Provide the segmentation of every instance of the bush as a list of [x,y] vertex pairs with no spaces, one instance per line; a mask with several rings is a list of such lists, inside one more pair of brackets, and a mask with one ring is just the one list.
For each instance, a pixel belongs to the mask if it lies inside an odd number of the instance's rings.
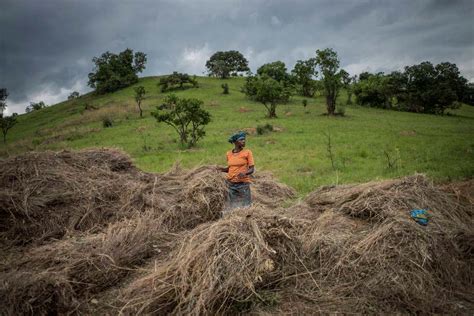
[[173,72],[171,75],[161,78],[159,84],[158,82],[158,86],[161,86],[161,92],[164,92],[169,90],[178,89],[184,89],[184,84],[188,83],[192,85],[192,87],[198,87],[198,83],[196,79],[196,76],[192,77],[185,73],[183,73]]
[[341,105],[337,105],[336,114],[337,115],[341,116],[345,116],[346,110],[345,106]]
[[223,94],[229,94],[229,87],[227,83],[222,84],[221,86],[223,89]]
[[25,111],[28,113],[35,111],[40,110],[47,107],[47,105],[42,101],[38,102],[30,102],[30,105],[26,107]]
[[112,118],[111,118],[107,116],[108,117],[103,117],[102,120],[103,126],[104,128],[108,128],[113,126],[113,122]]
[[261,126],[257,126],[256,130],[258,135],[262,135],[266,133],[271,132],[273,131],[273,127],[272,125],[267,123],[266,125]]
[[75,91],[73,92],[68,96],[68,100],[70,100],[74,99],[79,98],[80,95],[79,92]]

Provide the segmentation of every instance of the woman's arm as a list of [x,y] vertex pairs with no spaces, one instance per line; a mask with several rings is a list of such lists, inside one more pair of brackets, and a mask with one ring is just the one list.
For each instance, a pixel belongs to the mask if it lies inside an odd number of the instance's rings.
[[251,166],[249,166],[248,171],[247,170],[246,175],[250,175],[253,174],[255,169],[253,165]]
[[219,166],[216,167],[218,171],[225,172],[227,173],[229,169],[229,167],[217,167]]

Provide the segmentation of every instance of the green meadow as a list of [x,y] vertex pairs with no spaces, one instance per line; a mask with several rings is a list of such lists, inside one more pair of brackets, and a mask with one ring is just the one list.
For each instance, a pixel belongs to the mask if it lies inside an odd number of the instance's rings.
[[[225,165],[225,152],[233,147],[226,141],[233,132],[244,129],[250,132],[246,146],[253,151],[256,163],[256,171],[270,171],[280,181],[294,188],[301,196],[322,185],[350,183],[397,177],[418,173],[425,173],[436,181],[446,181],[474,177],[474,108],[466,105],[443,116],[400,112],[355,106],[345,106],[345,116],[325,117],[325,105],[323,96],[308,99],[306,110],[302,105],[302,97],[294,96],[288,104],[279,105],[277,109],[278,119],[267,119],[265,106],[247,99],[240,91],[244,78],[221,79],[198,77],[200,87],[174,91],[178,97],[203,99],[205,109],[211,113],[212,121],[206,128],[206,135],[193,150],[180,147],[177,135],[173,128],[163,123],[159,123],[149,114],[160,104],[167,93],[161,93],[157,85],[159,77],[145,77],[137,84],[112,94],[97,96],[90,94],[27,114],[20,115],[18,124],[8,132],[6,147],[2,143],[0,150],[1,157],[32,151],[112,147],[121,149],[130,154],[137,166],[143,170],[151,172],[164,172],[177,162],[187,168],[203,165]],[[147,92],[143,105],[145,118],[140,119],[134,96],[133,86],[143,85]],[[259,135],[255,131],[256,127],[271,124],[275,131]],[[105,129],[101,120],[106,117],[113,119],[113,126]],[[229,83],[230,94],[222,95],[221,83]],[[337,103],[346,104],[346,95],[342,92]],[[328,152],[328,140],[330,136],[332,161]]]

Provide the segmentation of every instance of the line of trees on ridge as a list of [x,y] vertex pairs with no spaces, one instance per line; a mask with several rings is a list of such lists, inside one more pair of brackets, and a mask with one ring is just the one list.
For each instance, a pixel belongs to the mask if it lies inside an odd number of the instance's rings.
[[[281,61],[266,63],[258,68],[256,74],[252,74],[248,66],[248,60],[238,51],[219,51],[213,54],[205,64],[209,75],[223,79],[246,73],[246,81],[241,91],[249,98],[263,104],[269,118],[277,118],[277,104],[287,103],[294,94],[311,98],[317,94],[325,96],[328,115],[338,115],[337,102],[341,88],[347,91],[347,104],[352,104],[352,94],[359,105],[404,111],[437,114],[443,114],[446,109],[460,107],[461,101],[474,106],[474,85],[461,76],[456,64],[445,62],[435,65],[429,62],[423,62],[417,65],[406,66],[403,71],[395,71],[389,74],[364,72],[357,77],[340,68],[340,61],[336,52],[330,48],[316,51],[315,56],[306,60],[298,60],[292,70],[288,72],[285,64]],[[96,94],[110,93],[129,86],[138,82],[138,74],[144,70],[147,59],[146,54],[128,48],[117,54],[106,51],[99,57],[93,57],[94,69],[88,76],[88,85],[95,89]],[[198,88],[197,76],[191,76],[185,73],[173,72],[172,74],[161,78],[158,84],[162,92],[184,88],[187,83]],[[0,103],[3,135],[6,143],[6,133],[16,124],[16,114],[7,120],[3,116],[3,112],[6,107],[7,90],[3,87],[0,91]],[[167,104],[174,104],[173,111],[185,110],[189,112],[195,109],[198,114],[199,100],[183,100],[170,98]],[[182,143],[191,147],[204,135],[202,130],[197,127],[190,142],[181,131],[180,136]],[[142,118],[143,114],[141,105],[146,93],[144,87],[140,86],[134,88],[135,98]],[[43,102],[33,102],[26,108],[26,112],[36,111],[48,106]],[[206,125],[210,119],[206,114],[198,115],[201,124]],[[155,111],[153,115],[159,121],[166,122],[163,115]],[[67,100],[79,98],[79,92],[73,91]],[[223,84],[224,94],[229,92],[228,84]],[[158,106],[156,110],[164,110]],[[189,107],[182,105],[190,103]]]

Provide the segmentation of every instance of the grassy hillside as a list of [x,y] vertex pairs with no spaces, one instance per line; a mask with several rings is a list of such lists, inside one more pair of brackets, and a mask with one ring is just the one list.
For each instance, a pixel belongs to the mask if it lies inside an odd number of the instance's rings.
[[[302,97],[293,97],[290,103],[277,108],[278,119],[267,120],[264,106],[249,100],[239,91],[245,79],[237,78],[222,80],[211,78],[198,78],[200,88],[174,92],[181,97],[192,97],[202,99],[213,120],[206,129],[207,136],[199,142],[197,148],[187,150],[180,147],[175,131],[164,123],[158,124],[150,114],[165,96],[157,87],[158,77],[142,78],[137,85],[144,85],[148,93],[144,102],[145,117],[140,119],[133,97],[133,86],[112,94],[101,96],[88,95],[19,117],[19,122],[9,133],[7,146],[1,145],[0,152],[2,156],[15,154],[30,150],[43,150],[76,149],[88,147],[116,147],[128,152],[142,170],[158,172],[168,170],[177,160],[186,167],[208,164],[225,165],[225,152],[232,147],[227,141],[228,136],[238,130],[255,128],[259,125],[271,124],[278,130],[264,135],[252,135],[248,137],[247,147],[254,152],[257,171],[269,170],[281,181],[295,188],[300,194],[304,194],[323,184],[362,182],[374,179],[390,178],[422,172],[438,180],[444,180],[474,177],[474,107],[464,106],[447,116],[438,116],[390,111],[352,106],[346,108],[346,117],[326,117],[323,97],[309,98],[306,110],[301,105]],[[332,166],[327,151],[327,134],[330,134],[336,172]],[[109,128],[103,128],[102,117],[112,117],[115,126]],[[230,95],[223,95],[221,85],[224,81],[230,85]],[[338,102],[346,103],[344,94]]]

